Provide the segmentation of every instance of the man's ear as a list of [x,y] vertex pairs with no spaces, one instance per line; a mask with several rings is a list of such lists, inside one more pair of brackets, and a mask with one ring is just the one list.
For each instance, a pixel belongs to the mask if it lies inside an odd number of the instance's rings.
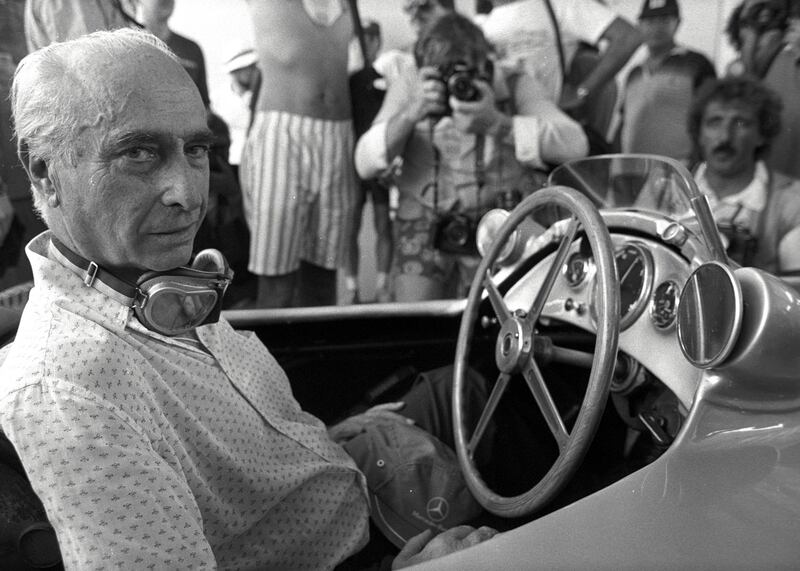
[[52,177],[50,166],[45,159],[31,152],[28,143],[24,140],[19,142],[18,151],[19,157],[35,191],[41,193],[50,206],[57,206],[59,201],[57,190]]

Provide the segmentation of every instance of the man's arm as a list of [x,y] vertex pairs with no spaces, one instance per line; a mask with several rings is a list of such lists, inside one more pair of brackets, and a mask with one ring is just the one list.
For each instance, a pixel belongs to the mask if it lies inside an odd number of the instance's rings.
[[195,569],[216,568],[214,556],[204,535],[200,512],[186,481],[154,450],[150,441],[122,411],[82,389],[59,380],[52,380],[15,392],[0,404],[0,419],[4,431],[13,443],[56,531],[65,565],[68,569]]
[[355,151],[355,165],[359,175],[364,179],[373,178],[384,174],[396,158],[402,156],[407,142],[419,122],[429,116],[444,112],[444,86],[438,78],[438,73],[432,68],[423,68],[419,71],[409,70],[389,85],[384,101],[371,127],[358,141]]
[[581,126],[547,98],[544,89],[536,79],[527,74],[519,74],[509,85],[515,111],[513,117],[502,112],[496,106],[493,91],[486,83],[478,82],[481,98],[475,102],[463,102],[451,98],[455,125],[462,131],[490,136],[514,145],[516,159],[521,163],[538,168],[544,167],[548,163],[558,163],[585,156],[588,151],[588,142]]

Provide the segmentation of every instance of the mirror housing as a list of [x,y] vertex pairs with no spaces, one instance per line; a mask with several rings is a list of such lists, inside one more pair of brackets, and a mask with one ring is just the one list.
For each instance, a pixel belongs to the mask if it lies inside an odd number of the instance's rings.
[[706,369],[717,367],[723,363],[731,354],[740,334],[743,315],[743,301],[741,287],[732,270],[722,263],[714,261],[701,265],[689,278],[681,294],[678,309],[678,340],[682,351],[690,363],[699,368]]

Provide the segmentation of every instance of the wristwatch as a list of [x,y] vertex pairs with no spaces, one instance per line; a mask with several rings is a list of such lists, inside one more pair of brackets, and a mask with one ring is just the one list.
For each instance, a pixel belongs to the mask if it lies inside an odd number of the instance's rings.
[[576,92],[576,96],[578,100],[583,101],[588,97],[590,92],[588,88],[582,85],[581,85],[577,87]]

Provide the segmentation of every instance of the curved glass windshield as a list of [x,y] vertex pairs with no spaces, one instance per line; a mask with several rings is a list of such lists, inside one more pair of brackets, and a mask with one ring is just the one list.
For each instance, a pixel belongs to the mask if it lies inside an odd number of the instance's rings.
[[548,186],[566,186],[580,191],[592,200],[599,209],[630,209],[657,212],[681,223],[703,240],[716,259],[722,262],[727,261],[722,243],[705,196],[699,191],[693,178],[684,165],[670,158],[652,155],[601,155],[569,162],[554,169],[548,179]]

